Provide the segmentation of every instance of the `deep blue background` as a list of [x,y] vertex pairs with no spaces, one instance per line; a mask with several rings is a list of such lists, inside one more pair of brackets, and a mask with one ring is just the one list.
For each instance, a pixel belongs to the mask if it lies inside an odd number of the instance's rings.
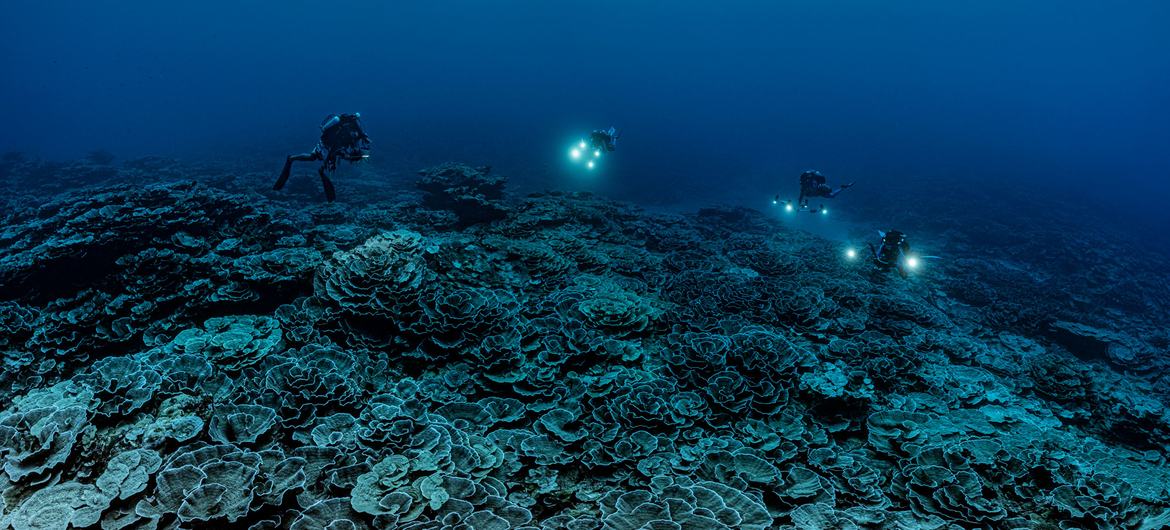
[[[765,1],[755,2],[643,1],[368,1],[6,2],[0,30],[0,150],[19,149],[58,159],[101,147],[120,155],[163,154],[185,157],[272,156],[277,166],[284,153],[311,148],[320,119],[330,112],[360,110],[376,143],[376,164],[409,168],[448,159],[491,164],[539,187],[593,186],[623,197],[653,202],[754,201],[769,197],[807,166],[870,185],[887,185],[908,177],[930,177],[941,185],[963,187],[1016,179],[1030,193],[1060,189],[1159,224],[1170,187],[1170,5],[1161,1]],[[589,176],[565,164],[565,145],[583,131],[612,124],[626,131],[617,154]]]

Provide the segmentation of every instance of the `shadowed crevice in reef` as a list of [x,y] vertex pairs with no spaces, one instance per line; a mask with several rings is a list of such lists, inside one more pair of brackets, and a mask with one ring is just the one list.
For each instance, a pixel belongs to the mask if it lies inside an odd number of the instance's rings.
[[[1136,266],[1115,277],[1147,289],[1140,297],[1120,297],[1109,285],[1069,291],[1086,269],[1097,278],[1122,266],[1101,251],[1080,252],[1083,267],[1052,271],[1027,260],[1029,237],[1007,241],[995,260],[958,247],[930,274],[904,281],[843,262],[833,244],[781,226],[754,209],[711,207],[690,215],[654,214],[587,194],[547,193],[508,198],[502,176],[459,164],[423,170],[417,189],[340,181],[341,205],[265,199],[267,175],[191,167],[163,159],[145,159],[98,172],[95,161],[50,165],[20,159],[5,166],[3,187],[12,192],[0,228],[0,492],[3,522],[14,528],[280,528],[705,529],[730,528],[1159,528],[1170,523],[1165,315],[1165,281]],[[46,175],[91,184],[70,193],[42,186]]]

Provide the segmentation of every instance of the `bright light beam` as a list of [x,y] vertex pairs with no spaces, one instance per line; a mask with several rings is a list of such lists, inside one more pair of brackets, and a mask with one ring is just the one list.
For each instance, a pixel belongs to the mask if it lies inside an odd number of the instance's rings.
[[576,148],[575,148],[570,151],[570,155],[573,159],[577,159],[580,158],[581,154],[580,150]]
[[785,209],[787,212],[792,212],[793,210],[794,209],[792,204],[790,203],[788,204],[786,204]]
[[856,258],[857,257],[857,253],[855,249],[850,248],[846,250],[846,257],[851,260]]
[[595,165],[594,163],[595,162],[591,160],[587,163],[587,166],[589,169],[593,169]]
[[908,268],[912,269],[916,269],[919,264],[918,258],[912,256],[906,258],[906,264]]

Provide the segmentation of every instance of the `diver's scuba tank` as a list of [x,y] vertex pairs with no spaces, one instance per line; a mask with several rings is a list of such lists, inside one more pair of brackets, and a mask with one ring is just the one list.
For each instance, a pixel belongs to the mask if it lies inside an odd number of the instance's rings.
[[340,123],[341,119],[340,115],[334,114],[328,117],[322,122],[321,126],[321,130],[323,131]]

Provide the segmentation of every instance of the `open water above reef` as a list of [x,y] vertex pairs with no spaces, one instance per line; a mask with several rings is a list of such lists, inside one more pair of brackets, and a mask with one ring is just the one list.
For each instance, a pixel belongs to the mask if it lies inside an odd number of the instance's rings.
[[[889,200],[853,201],[848,223],[816,225],[813,217],[787,218],[771,208],[705,207],[682,213],[653,211],[583,193],[508,194],[504,176],[460,164],[432,167],[416,177],[387,179],[368,166],[339,179],[340,203],[322,203],[315,180],[298,174],[283,195],[269,192],[271,168],[199,166],[158,158],[47,163],[12,157],[2,163],[0,224],[0,513],[0,527],[33,528],[553,529],[988,528],[1163,528],[1170,524],[1168,313],[1167,258],[1046,199],[1054,207],[1029,217],[1010,196],[911,196],[915,208],[883,211]],[[916,250],[942,256],[906,279],[879,273],[843,254],[891,226],[908,230]],[[975,216],[955,203],[984,205]]]

